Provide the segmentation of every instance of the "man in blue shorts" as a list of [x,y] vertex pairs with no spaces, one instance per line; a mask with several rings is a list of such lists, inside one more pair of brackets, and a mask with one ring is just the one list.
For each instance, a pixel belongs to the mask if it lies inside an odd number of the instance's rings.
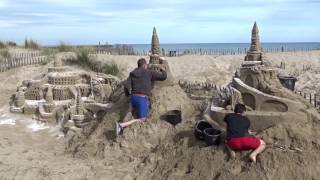
[[152,85],[152,81],[162,81],[166,80],[167,76],[165,69],[161,65],[159,73],[158,71],[151,70],[147,68],[148,66],[146,61],[144,58],[140,58],[137,63],[138,67],[131,72],[128,79],[126,83],[126,87],[127,91],[131,96],[130,100],[131,104],[131,108],[133,108],[136,113],[137,118],[126,122],[121,123],[117,123],[116,128],[116,134],[118,135],[122,133],[123,129],[137,122],[142,122],[146,121],[148,115],[149,107],[149,102],[148,97],[150,96],[151,92]]

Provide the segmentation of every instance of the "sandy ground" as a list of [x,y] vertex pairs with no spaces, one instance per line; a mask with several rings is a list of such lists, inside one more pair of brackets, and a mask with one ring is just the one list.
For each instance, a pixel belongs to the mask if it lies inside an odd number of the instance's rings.
[[58,127],[50,125],[40,124],[31,117],[27,117],[10,113],[8,104],[11,94],[15,92],[17,86],[21,84],[22,80],[26,79],[35,78],[46,71],[48,66],[27,66],[20,68],[14,69],[6,72],[0,73],[1,84],[0,89],[1,100],[0,105],[0,179],[3,180],[60,180],[65,179],[69,180],[88,179],[106,179],[106,177],[110,177],[122,175],[121,167],[113,166],[108,162],[104,161],[95,161],[95,159],[88,160],[82,160],[77,158],[73,158],[71,154],[65,153],[65,149],[66,139],[59,136]]
[[[123,140],[115,139],[113,133],[114,121],[119,114],[108,115],[89,139],[83,139],[83,145],[78,152],[69,153],[65,152],[65,147],[70,145],[68,139],[60,138],[56,127],[37,123],[30,117],[13,115],[8,112],[8,104],[10,95],[15,92],[17,86],[25,79],[34,78],[47,70],[48,66],[28,66],[0,73],[1,84],[0,89],[1,100],[0,107],[0,179],[130,179],[265,179],[320,179],[319,169],[320,157],[318,153],[320,149],[319,134],[318,130],[320,126],[318,121],[308,121],[298,122],[294,125],[290,124],[267,131],[262,136],[266,141],[274,144],[280,141],[285,146],[284,150],[280,148],[268,148],[256,165],[251,164],[245,161],[246,153],[239,153],[237,161],[229,161],[223,147],[206,147],[202,142],[198,142],[194,139],[192,130],[196,114],[186,117],[184,122],[175,129],[160,121],[151,121],[145,124],[137,126],[126,132],[126,136]],[[188,56],[167,58],[173,74],[176,79],[184,79],[194,81],[208,81],[223,85],[228,83],[237,67],[241,64],[244,56]],[[266,54],[274,65],[279,65],[281,61],[285,61],[288,67],[282,73],[298,75],[297,88],[314,92],[320,89],[319,79],[320,51],[310,52],[284,53]],[[126,74],[135,67],[138,57],[132,56],[98,56],[99,60],[106,62],[113,61],[119,64]],[[164,98],[166,93],[181,93],[176,87],[163,92],[159,92],[159,99]],[[187,102],[184,95],[178,96],[169,96],[169,98],[180,98]],[[307,70],[303,70],[303,65],[311,67]],[[140,137],[140,133],[146,135],[151,135],[147,137]],[[289,150],[296,148],[300,150]]]

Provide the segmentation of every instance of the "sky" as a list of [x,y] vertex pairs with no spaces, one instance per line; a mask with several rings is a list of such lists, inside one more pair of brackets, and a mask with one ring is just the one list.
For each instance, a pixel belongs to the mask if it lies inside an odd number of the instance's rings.
[[107,43],[111,44],[118,43],[129,44],[150,43],[153,27],[156,27],[161,43],[235,43],[250,42],[250,34],[254,21],[257,21],[262,42],[320,42],[320,0],[200,0],[0,0],[0,40],[5,41],[11,40],[21,43],[27,38],[31,38],[43,45],[54,45],[63,42],[69,44],[90,44]]

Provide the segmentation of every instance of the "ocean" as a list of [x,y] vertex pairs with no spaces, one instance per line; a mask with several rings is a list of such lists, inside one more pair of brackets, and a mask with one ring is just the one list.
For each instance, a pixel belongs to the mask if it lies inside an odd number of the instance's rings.
[[[179,43],[175,44],[174,43],[170,44],[160,44],[160,47],[167,51],[170,50],[175,50],[179,49],[180,50],[201,49],[224,49],[233,50],[235,51],[239,49],[247,49],[250,47],[250,43]],[[279,49],[283,48],[285,51],[302,50],[320,50],[320,42],[292,42],[288,43],[261,43],[261,47],[264,49]],[[150,49],[150,44],[130,44],[134,49],[135,52],[148,52]]]

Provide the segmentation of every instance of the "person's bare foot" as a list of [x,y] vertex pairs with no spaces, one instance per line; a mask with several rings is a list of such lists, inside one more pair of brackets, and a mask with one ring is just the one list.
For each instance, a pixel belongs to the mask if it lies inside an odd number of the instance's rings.
[[256,163],[256,155],[252,154],[251,153],[249,157],[251,161],[251,162]]
[[230,159],[235,159],[236,155],[235,151],[231,150],[230,149],[229,154]]
[[233,151],[227,144],[225,145],[229,155],[230,160],[231,159],[235,159],[236,156],[235,151]]

